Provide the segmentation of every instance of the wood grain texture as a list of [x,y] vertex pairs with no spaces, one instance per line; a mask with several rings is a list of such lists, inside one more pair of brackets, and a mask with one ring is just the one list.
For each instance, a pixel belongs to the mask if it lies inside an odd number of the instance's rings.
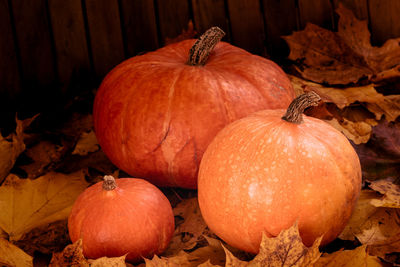
[[12,31],[11,17],[10,17],[8,1],[6,0],[0,0],[0,33],[1,31],[0,40],[0,102],[0,106],[3,110],[4,105],[17,96],[20,91],[20,79],[18,67],[17,57],[15,47],[14,39]]
[[259,0],[249,0],[245,1],[235,0],[227,0],[231,26],[232,36],[232,40],[235,45],[255,54],[262,55],[266,55],[265,42],[265,38],[264,23]]
[[52,45],[52,39],[45,0],[12,0],[12,7],[20,57],[21,59],[23,87],[35,88],[35,90],[41,90],[55,82],[55,63]]
[[294,31],[298,30],[298,21],[295,3],[295,1],[291,0],[263,0],[263,10],[265,21],[265,25],[267,36],[267,52],[271,58],[282,58],[288,56],[289,52],[289,48],[285,41],[281,37],[284,35],[290,35]]
[[217,26],[223,30],[226,34],[224,40],[229,41],[230,34],[229,29],[229,24],[228,19],[225,12],[225,4],[224,0],[192,0],[192,6],[194,21],[195,29],[201,34],[213,26]]
[[88,74],[91,72],[90,67],[90,62],[83,17],[81,0],[71,0],[67,1],[61,0],[48,0],[50,16],[54,39],[56,54],[58,75],[61,85],[64,89],[72,83],[75,83],[79,80],[87,79]]
[[122,23],[125,42],[125,46],[127,50],[127,56],[131,57],[141,53],[154,50],[159,47],[155,11],[153,1],[131,0],[121,0]]
[[300,26],[303,30],[307,23],[312,23],[327,29],[333,29],[334,25],[333,12],[333,8],[331,4],[330,0],[321,0],[317,1],[313,0],[298,0],[299,10],[299,14]]
[[160,34],[160,39],[159,41],[160,45],[164,45],[166,40],[174,38],[180,35],[182,31],[188,28],[189,19],[191,20],[188,0],[157,0],[157,6],[159,22]]
[[383,1],[377,0],[369,0],[368,3],[369,3],[370,23],[372,38],[372,43],[376,45],[381,45],[387,40],[393,38],[400,37],[400,0],[387,0]]
[[118,0],[86,0],[86,11],[90,41],[90,45],[93,61],[94,68],[97,78],[101,79],[114,67],[121,62],[125,58],[119,11]]

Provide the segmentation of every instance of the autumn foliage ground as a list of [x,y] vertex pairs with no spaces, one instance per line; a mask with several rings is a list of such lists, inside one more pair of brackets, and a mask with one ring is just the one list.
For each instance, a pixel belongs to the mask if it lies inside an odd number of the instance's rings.
[[[296,224],[274,238],[263,238],[259,255],[250,255],[227,245],[210,232],[202,218],[197,202],[196,191],[173,188],[163,188],[174,209],[176,229],[169,247],[163,254],[146,260],[138,266],[387,266],[400,265],[400,93],[400,38],[389,40],[381,47],[372,47],[366,22],[357,20],[349,10],[341,7],[336,11],[340,17],[337,33],[310,24],[303,30],[284,37],[290,48],[290,65],[284,66],[298,94],[312,90],[318,93],[324,101],[320,106],[306,110],[307,114],[324,120],[341,131],[351,141],[359,156],[363,171],[363,189],[352,218],[337,240],[323,248],[318,248],[319,239],[310,249],[303,245]],[[113,174],[118,177],[127,176],[108,161],[97,143],[92,127],[92,120],[89,109],[80,109],[94,99],[90,97],[70,107],[65,116],[50,125],[45,115],[23,120],[16,120],[15,130],[9,135],[0,137],[0,266],[131,266],[123,257],[88,260],[83,257],[81,241],[71,244],[67,233],[66,220],[74,200],[89,185],[99,181],[104,174]],[[193,36],[193,31],[188,31],[178,38],[188,38]]]

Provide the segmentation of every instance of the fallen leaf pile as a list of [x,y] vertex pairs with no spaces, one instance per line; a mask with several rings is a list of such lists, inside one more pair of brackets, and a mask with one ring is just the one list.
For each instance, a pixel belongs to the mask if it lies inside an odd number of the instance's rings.
[[[173,206],[176,226],[170,245],[164,253],[142,262],[135,266],[285,266],[400,266],[400,94],[393,94],[400,83],[400,39],[390,39],[381,47],[373,47],[370,43],[370,36],[366,22],[357,20],[349,10],[339,6],[337,12],[340,17],[337,33],[309,24],[304,30],[285,37],[291,50],[290,58],[294,62],[289,75],[297,94],[311,90],[317,92],[323,100],[321,105],[306,110],[307,114],[324,120],[345,134],[357,151],[363,170],[363,189],[351,219],[339,237],[326,247],[318,248],[320,238],[310,247],[304,247],[296,224],[272,238],[263,237],[258,255],[252,255],[229,246],[209,230],[201,215],[196,196],[196,191],[173,188],[161,188]],[[72,112],[68,118],[56,127],[41,124],[41,115],[24,120],[16,119],[16,127],[13,133],[0,138],[0,266],[134,266],[126,261],[124,257],[89,260],[83,256],[81,239],[72,245],[67,232],[67,217],[76,198],[88,186],[99,181],[106,174],[126,176],[111,163],[100,149],[93,131],[91,115]],[[173,41],[192,37],[197,33],[190,23],[189,29]]]

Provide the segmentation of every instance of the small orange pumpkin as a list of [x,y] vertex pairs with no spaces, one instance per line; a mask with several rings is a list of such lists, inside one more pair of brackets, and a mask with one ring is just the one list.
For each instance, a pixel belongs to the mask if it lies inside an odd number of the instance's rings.
[[116,180],[111,176],[104,176],[104,182],[100,182],[86,189],[78,198],[74,204],[68,220],[68,227],[70,238],[73,243],[82,238],[83,253],[86,258],[115,257],[126,255],[126,260],[132,262],[139,262],[145,257],[151,257],[155,254],[160,254],[166,249],[172,237],[174,230],[174,215],[169,201],[158,188],[145,180],[132,178],[121,178]]
[[191,39],[172,44],[152,52],[129,59],[114,68],[104,79],[96,95],[94,106],[93,117],[96,136],[103,151],[116,166],[132,176],[146,179],[159,186],[170,186],[197,189],[197,180],[198,166],[205,150],[218,131],[231,122],[256,111],[268,108],[287,108],[294,96],[294,90],[288,78],[278,65],[271,61],[224,42],[218,42],[225,35],[219,28],[213,27],[197,40]]
[[283,230],[288,228],[298,221],[299,231],[304,243],[309,246],[319,237],[323,236],[322,245],[327,244],[337,237],[348,221],[358,198],[361,187],[361,169],[358,156],[345,136],[322,120],[302,115],[303,110],[310,105],[316,105],[320,98],[314,91],[300,96],[293,101],[285,114],[285,110],[268,110],[260,111],[230,124],[219,133],[207,148],[200,165],[198,183],[198,198],[201,212],[210,229],[230,245],[257,254],[263,231],[268,237],[276,236]]

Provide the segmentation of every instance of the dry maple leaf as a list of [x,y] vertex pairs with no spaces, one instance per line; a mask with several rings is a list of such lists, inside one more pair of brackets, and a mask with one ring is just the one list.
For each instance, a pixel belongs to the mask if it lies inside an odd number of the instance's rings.
[[314,265],[314,267],[356,267],[354,266],[377,267],[384,266],[377,257],[369,255],[366,251],[366,246],[360,246],[353,250],[343,250],[335,252],[331,254],[323,254],[319,259]]
[[53,222],[66,219],[75,200],[80,193],[86,188],[88,184],[85,180],[83,170],[72,174],[49,173],[34,180],[26,179],[21,179],[12,174],[7,177],[0,189],[0,228],[4,230],[12,241],[19,240],[24,234],[33,229]]
[[26,267],[33,266],[33,258],[29,255],[27,254],[19,248],[8,241],[2,238],[0,238],[0,266],[17,266]]
[[88,132],[83,132],[80,136],[80,137],[72,153],[73,155],[77,154],[82,156],[86,156],[90,153],[98,151],[100,148],[95,134],[93,130],[92,130]]
[[50,263],[48,267],[60,267],[65,266],[78,267],[83,266],[83,267],[87,266],[96,267],[123,267],[127,266],[125,262],[126,255],[119,257],[114,257],[110,258],[106,257],[102,257],[97,259],[86,259],[83,254],[82,243],[82,239],[80,239],[74,243],[67,246],[63,251],[58,253],[54,253]]
[[18,156],[25,150],[24,137],[24,131],[31,123],[37,116],[37,115],[29,119],[24,120],[20,120],[16,119],[16,128],[15,133],[10,134],[8,137],[3,137],[0,133],[0,184],[6,178],[13,166]]
[[202,217],[198,204],[197,198],[188,198],[190,199],[185,199],[176,206],[173,210],[174,216],[183,219],[183,222],[177,225],[173,236],[169,246],[163,255],[168,256],[174,255],[178,252],[182,250],[188,250],[194,248],[199,240],[205,232],[207,230],[207,226]]
[[374,245],[375,243],[379,243],[392,237],[400,233],[400,209],[395,209],[380,207],[376,207],[371,204],[371,201],[380,199],[381,197],[377,192],[370,190],[362,190],[357,204],[350,220],[343,231],[338,237],[345,240],[354,240],[356,238],[363,244],[370,245]]
[[183,251],[172,257],[166,258],[168,257],[161,257],[161,258],[156,255],[154,255],[152,259],[145,259],[145,261],[146,267],[175,267],[179,266],[184,267],[190,267],[192,266],[187,257],[186,253]]
[[357,83],[361,79],[366,77],[370,78],[374,75],[378,75],[381,72],[396,67],[400,61],[400,38],[388,40],[382,47],[373,47],[370,43],[370,35],[366,21],[358,21],[351,11],[340,5],[336,11],[340,17],[338,24],[338,32],[332,32],[312,24],[307,24],[303,31],[296,32],[289,36],[284,37],[290,48],[290,53],[289,58],[300,63],[298,70],[304,78],[320,83],[336,84],[344,84]]
[[268,238],[264,233],[261,241],[259,253],[254,259],[249,262],[238,260],[229,250],[225,249],[227,257],[226,258],[226,266],[255,266],[260,267],[267,266],[271,267],[298,266],[312,266],[317,261],[321,254],[319,250],[319,245],[323,237],[318,238],[311,247],[307,247],[304,245],[300,236],[297,223],[295,223],[291,228],[284,230],[275,238]]
[[391,178],[388,178],[376,181],[371,181],[370,188],[382,194],[384,196],[380,199],[372,199],[370,203],[376,207],[377,207],[400,208],[400,186],[396,184],[393,183],[394,179],[390,177]]

